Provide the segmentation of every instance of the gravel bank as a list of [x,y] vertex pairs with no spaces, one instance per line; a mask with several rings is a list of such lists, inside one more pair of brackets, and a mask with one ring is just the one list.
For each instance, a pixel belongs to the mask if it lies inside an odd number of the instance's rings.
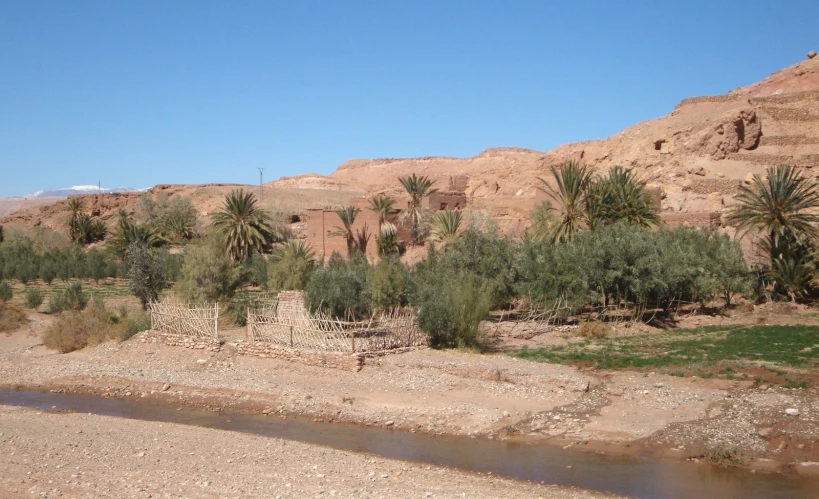
[[534,484],[385,459],[283,440],[180,425],[145,422],[81,414],[58,414],[5,406],[0,407],[0,496],[8,499],[36,497],[178,498],[319,497],[391,498],[519,497],[567,499],[615,497],[610,495],[560,487]]

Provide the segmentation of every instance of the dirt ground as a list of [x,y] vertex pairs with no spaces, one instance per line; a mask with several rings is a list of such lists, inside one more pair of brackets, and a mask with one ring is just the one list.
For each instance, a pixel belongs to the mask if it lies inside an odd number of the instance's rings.
[[[573,446],[596,451],[635,453],[706,462],[710,453],[727,449],[750,467],[810,474],[819,460],[819,394],[816,388],[800,389],[754,385],[750,381],[686,378],[628,371],[608,372],[520,360],[502,354],[482,355],[468,352],[423,350],[371,359],[356,373],[238,355],[229,342],[219,354],[139,342],[139,337],[123,343],[108,343],[69,354],[58,354],[41,346],[40,335],[52,317],[31,313],[27,327],[0,339],[0,384],[7,387],[30,387],[203,407],[214,410],[287,415],[300,413],[325,422],[348,422],[422,432]],[[155,434],[158,423],[117,422],[92,416],[52,415],[34,418],[17,409],[3,408],[1,432],[24,436],[29,443],[18,451],[32,459],[39,446],[46,446],[50,431],[11,429],[15,419],[81,426],[83,417],[113,432],[135,428],[136,437]],[[415,497],[437,480],[420,480],[403,488],[394,483],[363,495],[362,482],[350,479],[349,488],[323,487],[347,495],[388,496],[387,487]],[[457,479],[475,488],[463,491],[467,497],[519,495],[502,493],[473,476]],[[180,450],[202,441],[198,434],[216,431],[174,427],[172,433]],[[281,487],[282,483],[308,487],[294,478],[301,468],[294,462],[294,468],[280,471],[286,478],[271,477],[266,487]],[[254,495],[254,491],[226,476],[226,489],[211,496]],[[174,470],[162,467],[143,483],[172,482],[164,493],[177,494],[181,480],[159,479]],[[180,494],[191,497],[210,497],[196,480],[188,481]],[[24,461],[6,462],[11,477],[24,479]],[[197,466],[185,453],[168,450],[182,466]],[[457,489],[440,489],[432,494],[442,497],[461,496]],[[575,497],[549,495],[555,488],[522,496]],[[305,455],[329,450],[303,445]],[[376,459],[394,477],[393,463]],[[92,482],[116,488],[117,479],[101,482]],[[111,489],[127,497],[131,490]],[[318,494],[318,487],[298,490]],[[84,495],[67,487],[63,493]],[[371,459],[349,454],[353,460]],[[4,448],[10,442],[0,436]],[[270,488],[257,491],[263,497]],[[127,463],[130,450],[121,458]]]

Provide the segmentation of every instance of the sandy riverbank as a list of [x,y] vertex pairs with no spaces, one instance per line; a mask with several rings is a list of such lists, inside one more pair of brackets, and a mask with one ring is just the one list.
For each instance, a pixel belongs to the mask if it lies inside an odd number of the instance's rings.
[[[815,388],[794,390],[777,387],[755,387],[748,381],[705,380],[626,372],[582,371],[572,367],[528,362],[501,355],[480,355],[461,352],[424,350],[369,360],[365,368],[357,373],[240,356],[229,346],[217,354],[138,342],[110,343],[62,356],[43,348],[34,328],[11,335],[0,335],[0,379],[3,385],[85,392],[117,397],[145,397],[152,401],[201,406],[216,410],[282,414],[300,414],[327,421],[350,422],[438,434],[465,435],[486,438],[513,438],[615,451],[654,453],[679,459],[699,458],[710,449],[731,447],[748,459],[746,463],[772,468],[790,466],[797,471],[809,471],[800,462],[819,461],[819,400]],[[799,416],[786,415],[787,408],[799,409]]]

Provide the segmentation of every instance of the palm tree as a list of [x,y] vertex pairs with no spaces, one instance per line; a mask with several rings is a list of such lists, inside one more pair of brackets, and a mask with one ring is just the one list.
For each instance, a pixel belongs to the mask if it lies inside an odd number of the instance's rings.
[[394,211],[395,200],[388,196],[381,194],[376,196],[371,197],[369,201],[370,205],[369,209],[378,215],[379,222],[379,226],[385,222],[390,214]]
[[274,248],[270,261],[268,286],[273,290],[303,290],[309,281],[316,266],[315,252],[302,240],[290,240]]
[[554,210],[549,201],[544,201],[536,206],[530,213],[531,224],[526,230],[526,235],[537,240],[545,240],[551,238],[554,232],[557,219],[553,212]]
[[366,252],[369,241],[371,236],[369,232],[367,224],[366,224],[360,229],[356,231],[355,236],[355,247],[361,257],[366,257]]
[[388,196],[382,195],[373,196],[370,200],[370,210],[376,213],[378,217],[378,231],[376,237],[376,242],[379,256],[397,253],[398,251],[397,229],[393,223],[388,220],[388,216],[394,211],[394,199]]
[[751,186],[741,186],[739,194],[734,198],[737,202],[729,211],[726,222],[736,225],[738,230],[745,235],[749,230],[754,229],[766,234],[774,241],[789,234],[799,238],[817,239],[819,231],[816,226],[819,216],[815,211],[819,208],[819,187],[816,181],[803,176],[790,166],[784,165],[767,169],[767,179],[763,180],[759,175],[754,175]]
[[119,210],[118,214],[119,218],[116,231],[108,244],[108,248],[112,253],[120,258],[124,259],[130,246],[134,244],[147,248],[163,246],[167,241],[161,237],[153,227],[147,224],[136,224],[129,216],[125,210]]
[[212,215],[212,228],[225,237],[225,249],[234,261],[245,261],[254,250],[261,253],[271,250],[272,244],[283,239],[283,235],[273,227],[271,217],[258,206],[256,196],[252,193],[246,193],[242,189],[232,191],[226,196],[224,204],[221,209]]
[[271,256],[271,262],[277,262],[285,260],[304,260],[310,262],[315,262],[315,252],[302,240],[290,240],[275,248]]
[[444,210],[436,213],[431,223],[430,240],[434,242],[440,242],[444,244],[451,242],[455,239],[462,222],[462,211]]
[[84,206],[82,200],[76,197],[74,198],[69,198],[67,204],[70,214],[68,221],[68,226],[70,239],[75,243],[79,237],[79,225],[83,214]]
[[336,226],[334,231],[329,234],[332,237],[340,237],[344,238],[347,246],[348,257],[352,258],[358,249],[357,246],[356,235],[353,229],[354,222],[360,210],[351,206],[346,206],[335,211],[343,226]]
[[559,220],[555,225],[552,237],[554,241],[567,242],[573,241],[577,232],[586,226],[587,222],[585,207],[585,201],[586,193],[592,179],[591,173],[587,166],[574,161],[567,161],[558,167],[553,165],[550,170],[558,186],[553,187],[544,179],[538,178],[544,185],[538,188],[551,197],[560,207]]
[[423,237],[423,232],[421,226],[424,214],[422,203],[425,198],[438,191],[431,186],[436,182],[425,176],[419,176],[414,173],[406,177],[399,177],[399,180],[408,194],[410,198],[407,209],[403,212],[402,217],[409,222],[412,236],[414,244],[420,242]]
[[645,185],[634,173],[618,165],[610,169],[608,177],[592,181],[586,190],[585,201],[586,218],[589,228],[593,230],[598,227],[624,221],[628,224],[643,227],[650,227],[660,223],[660,218],[657,212],[657,208],[653,205],[649,194],[645,189]]
[[814,265],[814,243],[819,235],[819,229],[815,226],[819,220],[819,183],[802,175],[790,166],[784,165],[767,169],[767,180],[755,174],[751,186],[741,186],[739,194],[734,198],[737,202],[729,211],[726,222],[736,226],[742,238],[752,230],[760,231],[764,236],[760,245],[767,254],[770,261],[770,274],[777,290],[794,300],[809,287],[810,281],[805,275],[811,275]]

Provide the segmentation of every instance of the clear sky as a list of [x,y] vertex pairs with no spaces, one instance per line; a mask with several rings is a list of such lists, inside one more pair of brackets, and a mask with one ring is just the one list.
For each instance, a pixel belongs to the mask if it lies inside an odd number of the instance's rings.
[[561,143],[609,136],[634,123],[669,113],[677,102],[688,96],[721,93],[759,80],[804,58],[808,50],[819,50],[819,1],[703,0],[678,1],[424,0],[155,1],[41,1],[0,0],[0,196],[22,195],[40,189],[102,182],[103,186],[147,187],[159,183],[258,182],[257,166],[265,168],[265,180],[306,172],[328,173],[346,159],[440,155],[471,156],[490,146],[517,146],[547,151]]

